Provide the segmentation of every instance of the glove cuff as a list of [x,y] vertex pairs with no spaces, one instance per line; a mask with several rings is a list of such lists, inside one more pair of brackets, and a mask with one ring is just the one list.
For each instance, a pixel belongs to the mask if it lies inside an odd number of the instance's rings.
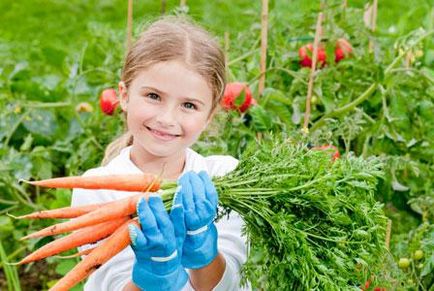
[[[208,226],[209,228],[208,233],[205,240],[200,246],[196,246],[194,249],[190,249],[187,245],[187,243],[184,243],[183,255],[181,262],[184,267],[190,269],[199,269],[204,267],[208,265],[215,259],[218,254],[217,233],[217,229],[213,223]],[[191,239],[195,239],[193,234]]]
[[183,286],[187,283],[188,279],[188,275],[184,268],[180,267],[173,272],[168,274],[162,275],[157,275],[146,270],[138,268],[133,268],[132,280],[136,286],[137,286],[142,290],[150,291],[154,290],[163,291],[170,291],[181,290]]

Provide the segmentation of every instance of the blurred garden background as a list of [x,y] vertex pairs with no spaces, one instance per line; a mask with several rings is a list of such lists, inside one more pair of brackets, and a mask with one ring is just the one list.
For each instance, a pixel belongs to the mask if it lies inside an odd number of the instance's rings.
[[[185,7],[178,1],[133,1],[133,37],[138,35],[146,23],[164,14],[186,14],[212,32],[220,41],[227,55],[228,82],[244,82],[248,84],[257,103],[244,112],[237,110],[222,111],[194,149],[203,154],[230,154],[238,158],[248,144],[271,133],[283,132],[289,136],[301,134],[311,68],[300,66],[299,48],[314,41],[316,20],[320,11],[324,14],[322,39],[327,57],[325,66],[317,69],[314,83],[307,141],[313,146],[332,145],[337,147],[342,158],[348,155],[381,157],[385,164],[385,175],[378,185],[377,199],[384,204],[384,211],[391,221],[390,254],[384,261],[384,274],[375,274],[392,290],[433,290],[434,278],[434,120],[434,2],[430,0],[379,0],[374,27],[366,22],[373,17],[366,8],[374,1],[335,1],[269,0],[268,39],[265,88],[259,95],[261,26],[261,1],[188,0]],[[0,2],[0,175],[0,290],[45,290],[75,265],[78,259],[51,258],[19,267],[9,265],[53,238],[18,241],[23,236],[54,221],[17,221],[5,214],[18,214],[70,205],[70,191],[41,189],[18,183],[20,179],[41,179],[82,174],[85,170],[100,164],[106,145],[123,131],[122,115],[118,109],[113,115],[104,115],[99,106],[101,91],[107,88],[117,88],[127,40],[127,1],[4,0]],[[335,41],[343,38],[351,44],[352,52],[339,62],[334,62]]]

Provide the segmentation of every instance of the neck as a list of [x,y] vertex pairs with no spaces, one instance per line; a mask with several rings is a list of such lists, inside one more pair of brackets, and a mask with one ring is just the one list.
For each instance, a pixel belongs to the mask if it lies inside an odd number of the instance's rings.
[[177,154],[165,157],[161,157],[153,155],[147,152],[143,149],[133,144],[130,154],[130,159],[142,172],[147,173],[158,175],[162,174],[162,179],[169,179],[174,180],[178,178],[181,174],[184,168],[185,164],[186,156],[185,152],[177,153]]

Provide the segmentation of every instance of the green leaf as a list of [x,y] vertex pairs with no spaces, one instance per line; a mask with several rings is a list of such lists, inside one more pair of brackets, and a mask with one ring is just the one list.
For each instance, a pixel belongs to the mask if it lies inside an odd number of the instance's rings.
[[63,260],[57,265],[55,270],[57,274],[64,276],[65,275],[75,266],[77,262],[74,260],[64,259],[66,260]]
[[28,134],[25,139],[23,143],[20,148],[20,151],[25,152],[23,151],[28,151],[31,147],[32,146],[33,138],[31,134]]
[[56,131],[58,126],[55,115],[49,110],[40,109],[38,110],[34,110],[30,113],[28,118],[25,119],[23,123],[26,129],[30,131],[31,133],[39,135],[45,137],[52,137]]
[[422,277],[426,276],[430,274],[434,271],[434,253],[432,252],[430,257],[426,259],[425,263],[420,275]]
[[403,192],[408,191],[410,188],[406,186],[403,185],[396,180],[393,180],[391,186],[392,184],[392,189],[396,191]]
[[262,106],[258,105],[250,108],[249,112],[252,117],[253,128],[257,131],[266,131],[272,129],[273,123],[272,119],[269,114]]

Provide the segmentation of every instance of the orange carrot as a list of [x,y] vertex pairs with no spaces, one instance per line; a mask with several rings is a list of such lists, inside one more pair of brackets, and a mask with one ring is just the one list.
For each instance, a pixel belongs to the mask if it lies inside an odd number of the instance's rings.
[[91,248],[89,248],[78,252],[71,255],[61,256],[54,256],[55,258],[64,259],[68,259],[77,257],[87,255],[95,249],[97,248],[95,247]]
[[37,181],[31,181],[21,180],[30,184],[39,186],[57,188],[65,188],[70,189],[74,188],[93,189],[104,189],[125,191],[142,192],[146,190],[148,192],[157,192],[160,188],[160,179],[156,176],[152,174],[133,174],[129,175],[117,175],[95,176],[79,176],[63,177]]
[[65,222],[60,223],[53,225],[21,238],[20,240],[31,238],[50,236],[72,231],[88,226],[97,224],[118,218],[130,216],[136,212],[136,205],[140,197],[147,197],[148,193],[143,193],[125,198],[106,205],[88,213]]
[[135,219],[130,219],[116,230],[108,239],[101,243],[101,245],[97,247],[62,278],[52,287],[48,291],[63,291],[71,289],[75,285],[89,276],[93,272],[106,262],[125,248],[130,244],[130,240],[128,228],[128,224],[134,224],[139,227],[139,225]]
[[126,222],[130,218],[126,217],[122,217],[112,221],[106,222],[91,226],[87,227],[51,242],[45,245],[36,251],[30,254],[21,260],[18,264],[24,264],[43,259],[49,256],[51,256],[73,248],[98,241],[110,235],[121,225]]
[[52,218],[52,219],[56,218],[61,219],[74,218],[90,212],[96,209],[106,205],[113,202],[108,202],[106,203],[96,204],[92,204],[80,206],[72,207],[64,207],[56,209],[39,211],[24,215],[16,217],[13,218],[20,219],[39,219]]

